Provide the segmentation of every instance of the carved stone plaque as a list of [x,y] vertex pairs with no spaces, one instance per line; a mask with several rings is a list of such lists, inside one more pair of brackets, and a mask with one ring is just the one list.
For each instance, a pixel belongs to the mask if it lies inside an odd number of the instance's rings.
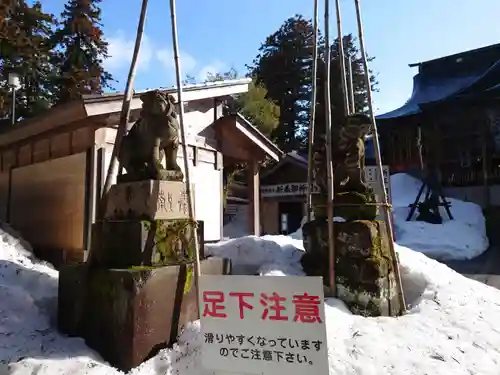
[[[107,196],[105,219],[131,219],[131,218],[152,220],[183,219],[189,217],[186,183],[177,181],[146,180],[142,181],[116,184],[111,187]],[[195,190],[191,187],[193,194]]]

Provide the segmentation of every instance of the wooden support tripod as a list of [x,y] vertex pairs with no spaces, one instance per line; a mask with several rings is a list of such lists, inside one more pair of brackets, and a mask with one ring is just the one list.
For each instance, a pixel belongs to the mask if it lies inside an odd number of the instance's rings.
[[[438,181],[437,174],[434,167],[426,172],[421,186],[414,202],[409,205],[410,209],[409,213],[405,221],[410,221],[412,218],[417,208],[419,208],[420,213],[416,220],[421,220],[436,224],[442,223],[442,219],[439,211],[439,207],[444,207],[450,220],[454,220],[450,208],[451,204],[446,199],[443,193],[442,188]],[[420,199],[425,190],[426,191],[424,201],[420,203]]]
[[[406,221],[410,221],[418,207],[419,213],[416,220],[420,220],[435,224],[442,224],[442,218],[440,214],[439,207],[444,207],[450,220],[454,220],[450,210],[451,204],[445,198],[435,167],[427,167],[424,165],[422,149],[422,134],[420,126],[418,129],[417,141],[417,145],[421,170],[423,174],[422,184],[416,197],[413,203],[409,205],[410,209]],[[426,190],[424,202],[420,202],[420,198]]]

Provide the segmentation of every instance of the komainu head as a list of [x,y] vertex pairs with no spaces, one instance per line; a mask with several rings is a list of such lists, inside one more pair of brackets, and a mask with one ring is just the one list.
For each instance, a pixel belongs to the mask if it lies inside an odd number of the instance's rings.
[[346,123],[346,130],[351,130],[359,135],[363,135],[367,134],[370,130],[371,126],[371,122],[370,117],[361,113],[358,113],[347,116]]
[[142,110],[144,115],[165,116],[171,116],[176,117],[175,106],[175,101],[174,97],[163,92],[159,90],[151,90],[141,95],[140,98],[142,102]]

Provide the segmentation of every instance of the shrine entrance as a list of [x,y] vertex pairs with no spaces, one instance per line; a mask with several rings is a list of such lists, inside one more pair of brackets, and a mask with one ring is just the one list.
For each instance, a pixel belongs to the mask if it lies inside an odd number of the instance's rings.
[[295,232],[301,227],[301,223],[304,215],[304,203],[301,199],[300,201],[288,201],[278,202],[278,223],[280,230],[280,234],[287,235]]

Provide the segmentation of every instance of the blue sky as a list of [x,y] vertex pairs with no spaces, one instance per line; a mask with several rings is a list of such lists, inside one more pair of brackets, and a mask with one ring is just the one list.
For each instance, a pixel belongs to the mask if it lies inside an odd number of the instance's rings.
[[[411,94],[413,76],[416,68],[409,68],[408,64],[500,42],[500,29],[497,25],[500,8],[500,0],[361,0],[367,54],[377,57],[370,67],[378,74],[380,92],[375,94],[375,106],[379,114],[393,109],[404,103]],[[313,11],[313,0],[183,0],[177,2],[178,32],[184,74],[202,77],[209,71],[224,71],[233,66],[242,75],[246,73],[245,64],[251,63],[265,37],[279,28],[285,19],[298,13],[310,18]],[[170,86],[175,82],[172,53],[169,0],[150,0],[145,30],[146,37],[135,84],[136,89]],[[104,0],[102,4],[104,32],[110,44],[111,59],[107,62],[107,69],[120,81],[114,87],[121,92],[124,88],[134,42],[141,0]],[[357,33],[353,0],[341,0],[344,33]],[[66,0],[51,0],[43,3],[46,11],[59,14]],[[331,0],[331,35],[336,37],[336,21],[334,17],[334,1]],[[319,9],[322,26],[323,9]]]

